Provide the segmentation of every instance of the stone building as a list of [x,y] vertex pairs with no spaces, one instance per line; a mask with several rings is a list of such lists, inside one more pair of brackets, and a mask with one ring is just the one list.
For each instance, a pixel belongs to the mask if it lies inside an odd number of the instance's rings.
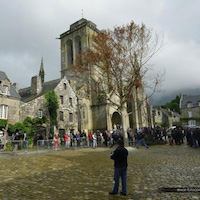
[[[115,124],[122,125],[122,120],[121,116],[116,107],[110,105],[100,96],[93,94],[88,85],[84,84],[84,78],[80,79],[77,79],[76,75],[72,72],[71,67],[76,61],[76,55],[85,50],[92,47],[92,36],[98,33],[99,31],[94,23],[83,18],[76,22],[71,25],[69,30],[60,35],[61,47],[61,77],[66,76],[71,86],[75,88],[75,92],[77,96],[78,101],[79,115],[78,125],[79,129],[92,130],[112,130]],[[147,100],[143,89],[137,89],[133,92],[133,96],[129,105],[123,112],[124,120],[123,124],[126,131],[129,128],[149,127],[153,127],[153,122],[151,113],[151,106]],[[95,84],[99,83],[101,77],[93,77]],[[111,98],[115,101],[120,101],[114,94]]]
[[182,123],[183,125],[191,127],[200,126],[200,95],[181,95],[180,98],[180,107],[182,118],[181,117]]
[[19,116],[20,100],[20,96],[18,93],[18,84],[16,84],[16,83],[12,85],[5,72],[0,71],[0,119],[3,119],[8,120],[8,124],[13,124],[19,121]]
[[20,118],[21,123],[27,116],[33,118],[37,117],[41,118],[45,115],[49,118],[48,110],[46,105],[46,101],[45,94],[51,91],[55,91],[58,98],[59,107],[58,110],[57,117],[59,133],[63,133],[67,130],[73,129],[77,130],[77,101],[76,96],[73,90],[65,76],[59,79],[53,80],[48,82],[44,82],[44,74],[43,61],[42,59],[39,75],[32,77],[31,83],[30,87],[18,90],[20,95],[21,95]]
[[178,125],[181,125],[181,116],[180,114],[170,110],[171,109],[166,109],[159,107],[158,108],[154,108],[153,111],[153,115],[155,124],[160,125],[164,125],[170,127]]

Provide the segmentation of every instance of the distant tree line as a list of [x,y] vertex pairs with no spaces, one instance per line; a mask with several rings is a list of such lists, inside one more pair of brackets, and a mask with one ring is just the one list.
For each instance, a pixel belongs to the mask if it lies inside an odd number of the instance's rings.
[[161,107],[165,109],[169,109],[176,112],[180,114],[180,106],[179,108],[180,101],[180,97],[178,96],[176,96],[176,98],[172,100],[168,103],[164,104],[166,105],[161,105]]

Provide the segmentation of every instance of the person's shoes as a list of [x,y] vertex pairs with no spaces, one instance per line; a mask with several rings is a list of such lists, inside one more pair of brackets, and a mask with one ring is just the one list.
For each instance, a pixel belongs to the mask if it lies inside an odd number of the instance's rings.
[[121,195],[126,196],[126,193],[120,192]]
[[118,193],[116,193],[112,191],[113,192],[109,192],[109,195],[116,195]]

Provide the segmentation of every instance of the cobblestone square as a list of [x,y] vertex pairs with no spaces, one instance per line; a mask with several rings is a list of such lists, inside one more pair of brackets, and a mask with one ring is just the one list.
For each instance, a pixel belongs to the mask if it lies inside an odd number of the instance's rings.
[[0,200],[25,200],[34,199],[38,200],[42,199],[71,200],[75,199],[80,200],[88,199],[95,200],[103,200],[107,199],[112,200],[118,199],[139,200],[145,200],[186,199],[184,200],[200,199],[200,193],[169,193],[159,192],[158,188],[165,187],[200,187],[200,149],[189,148],[187,145],[177,146],[159,145],[161,146],[151,146],[148,150],[143,147],[139,149],[129,148],[128,184],[128,194],[125,198],[119,195],[111,196],[107,193],[112,190],[113,184],[113,161],[109,159],[110,153],[115,149],[105,148],[89,149],[85,148],[72,151],[64,151],[44,153],[39,155],[27,153],[27,154],[0,156],[1,167],[0,170]]

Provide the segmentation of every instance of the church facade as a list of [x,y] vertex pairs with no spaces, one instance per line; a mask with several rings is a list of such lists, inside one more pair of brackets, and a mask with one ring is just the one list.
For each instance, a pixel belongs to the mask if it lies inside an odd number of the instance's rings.
[[[71,85],[75,90],[77,96],[78,102],[78,106],[80,109],[79,122],[78,129],[92,130],[112,130],[115,124],[122,125],[122,119],[121,115],[118,111],[117,107],[113,107],[106,102],[94,95],[90,90],[88,85],[84,85],[84,80],[77,79],[77,78],[73,73],[70,68],[76,61],[76,56],[81,52],[87,49],[92,47],[92,36],[97,34],[99,31],[94,23],[83,18],[76,22],[71,25],[69,30],[60,35],[61,47],[60,45],[61,53],[61,77],[66,76],[69,81]],[[123,124],[125,132],[129,128],[137,129],[140,127],[153,127],[152,108],[147,99],[143,89],[135,88],[131,101],[122,114],[123,116]],[[111,97],[116,101],[120,101],[116,96]],[[98,77],[96,77],[96,81],[98,82]]]
[[[45,94],[54,90],[58,98],[59,106],[57,115],[58,127],[60,133],[68,132],[71,130],[77,130],[81,131],[85,130],[87,133],[91,130],[101,130],[99,131],[112,130],[117,126],[123,126],[125,131],[125,137],[127,137],[126,133],[129,128],[136,129],[143,127],[153,127],[152,107],[148,100],[143,88],[134,88],[131,99],[127,103],[121,114],[117,107],[109,104],[106,100],[91,90],[90,86],[84,83],[84,77],[81,78],[76,76],[70,69],[76,61],[76,56],[81,52],[92,47],[92,36],[99,32],[96,25],[92,22],[82,18],[71,25],[69,30],[60,35],[61,63],[61,78],[54,80],[45,82],[45,76],[43,62],[42,58],[39,74],[31,78],[31,86],[19,90],[19,96],[16,92],[15,96],[19,105],[18,108],[15,119],[21,122],[27,117],[33,117],[31,118],[46,116],[49,118],[48,110],[46,104]],[[113,95],[111,100],[118,102],[119,98],[115,95]],[[8,83],[8,79],[2,75],[2,86],[3,82]],[[95,77],[94,84],[98,83],[100,77]],[[0,95],[0,97],[6,101],[4,96]],[[15,121],[10,120],[9,123],[15,123]],[[15,91],[14,90],[12,85],[11,91]],[[1,105],[7,105],[5,102]]]

